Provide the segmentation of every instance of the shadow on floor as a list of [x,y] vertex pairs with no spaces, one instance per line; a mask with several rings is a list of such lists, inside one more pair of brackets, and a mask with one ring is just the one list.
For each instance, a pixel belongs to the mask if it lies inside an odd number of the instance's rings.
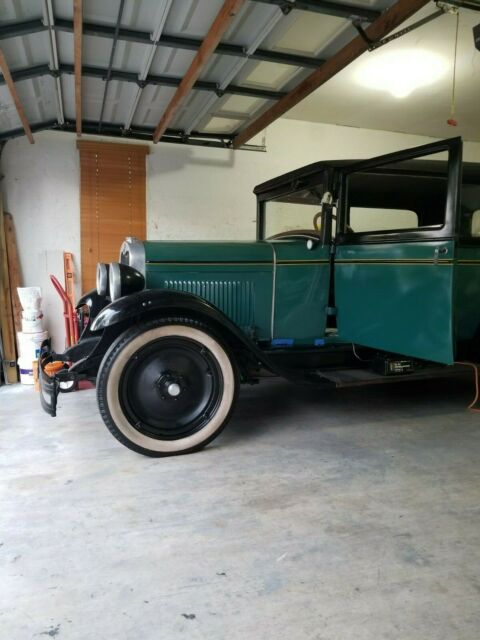
[[468,411],[468,406],[473,400],[475,393],[473,376],[468,376],[366,386],[340,389],[329,389],[298,385],[279,379],[268,379],[253,387],[242,387],[233,416],[222,439],[230,442],[258,437],[270,431],[284,431],[306,422],[321,429],[347,423],[352,427],[380,421],[411,421],[424,417],[443,420],[448,416],[463,415],[480,415]]

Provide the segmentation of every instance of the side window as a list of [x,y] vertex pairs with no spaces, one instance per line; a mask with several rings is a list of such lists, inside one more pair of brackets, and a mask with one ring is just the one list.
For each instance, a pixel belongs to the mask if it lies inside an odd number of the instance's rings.
[[479,209],[475,211],[474,211],[471,218],[471,226],[470,233],[472,237],[480,237],[480,209]]
[[429,230],[439,230],[445,225],[447,196],[447,171],[446,152],[432,154],[424,158],[381,165],[348,174],[345,179],[344,211],[341,230],[346,234],[357,233],[379,234],[398,231],[397,232]]
[[416,212],[404,209],[364,207],[350,207],[349,216],[349,229],[346,231],[357,232],[369,232],[408,229],[418,228],[418,216]]
[[480,238],[480,184],[462,184],[461,203],[461,212],[460,231],[463,238]]

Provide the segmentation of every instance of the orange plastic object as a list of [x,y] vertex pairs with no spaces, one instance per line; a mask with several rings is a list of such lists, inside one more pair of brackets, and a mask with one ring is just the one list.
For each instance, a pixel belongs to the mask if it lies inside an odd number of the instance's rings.
[[65,286],[65,291],[71,303],[73,310],[75,307],[75,296],[74,283],[75,285],[74,271],[73,254],[68,252],[64,252],[64,264]]
[[49,363],[45,365],[44,369],[45,373],[51,377],[52,377],[59,371],[64,368],[64,362],[58,361],[54,361],[51,363]]

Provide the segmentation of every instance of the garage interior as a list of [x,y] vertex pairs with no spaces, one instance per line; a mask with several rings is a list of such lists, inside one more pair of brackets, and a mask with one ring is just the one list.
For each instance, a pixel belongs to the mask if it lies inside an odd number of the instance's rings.
[[[42,410],[32,362],[25,369],[20,351],[30,322],[39,334],[47,333],[57,354],[76,339],[63,309],[96,286],[96,263],[116,262],[125,236],[152,241],[255,241],[257,230],[254,186],[316,161],[368,159],[461,135],[464,162],[480,164],[480,5],[474,0],[431,2],[424,0],[104,0],[6,0],[0,4],[0,140],[1,160],[0,325],[2,368],[0,377],[1,471],[0,555],[2,564],[0,632],[4,638],[225,638],[477,640],[480,635],[479,414],[472,402],[476,379],[470,366],[460,375],[390,384],[324,389],[270,377],[255,385],[242,385],[232,419],[222,434],[201,452],[173,457],[147,458],[122,447],[103,426],[92,383],[58,396],[58,415],[53,419]],[[35,320],[26,318],[16,287],[41,289]],[[66,294],[64,302],[51,282],[53,274]]]

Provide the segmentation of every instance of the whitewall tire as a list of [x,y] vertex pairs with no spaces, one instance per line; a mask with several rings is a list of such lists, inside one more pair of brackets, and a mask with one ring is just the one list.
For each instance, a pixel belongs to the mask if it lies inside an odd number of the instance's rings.
[[151,456],[166,456],[196,451],[212,441],[222,430],[230,417],[238,391],[238,374],[226,348],[206,327],[196,321],[180,318],[162,320],[129,329],[114,342],[104,357],[97,378],[97,396],[100,413],[108,429],[123,444],[134,451]]

